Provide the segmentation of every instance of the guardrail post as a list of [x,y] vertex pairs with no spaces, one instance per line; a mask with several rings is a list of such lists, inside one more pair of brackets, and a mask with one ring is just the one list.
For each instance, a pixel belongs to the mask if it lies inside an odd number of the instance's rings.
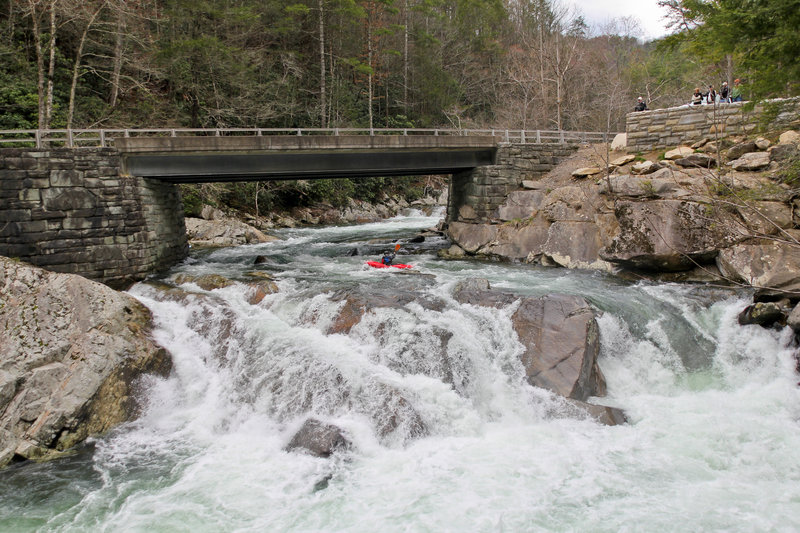
[[122,135],[126,138],[129,138],[130,136],[129,130],[127,129],[124,130],[124,135]]
[[103,129],[101,129],[99,133],[100,141],[100,146],[101,148],[105,148],[106,147],[105,138],[105,130]]
[[302,131],[299,127],[297,130],[297,134],[295,135],[299,136],[302,136]]
[[37,129],[35,135],[36,144],[36,148],[38,149],[42,147],[41,138],[41,131]]
[[541,130],[536,130],[536,140],[537,144],[541,144]]
[[261,128],[258,128],[257,131],[257,136],[263,136],[262,133],[262,132]]
[[171,129],[170,132],[170,136],[172,137],[176,137],[177,135],[175,130],[173,129]]
[[510,142],[509,130],[505,130],[505,142]]
[[72,129],[68,129],[67,132],[67,147],[72,148],[74,144],[73,141],[73,133]]
[[565,144],[564,131],[562,130],[559,131],[560,135],[560,144]]
[[521,143],[524,144],[526,143],[525,132],[525,130],[521,130],[521,134],[520,135],[521,139]]
[[339,129],[338,127],[334,129],[334,134],[335,136],[339,136],[340,132],[339,133]]
[[219,137],[221,134],[219,129],[217,129],[219,128],[215,129],[215,136]]

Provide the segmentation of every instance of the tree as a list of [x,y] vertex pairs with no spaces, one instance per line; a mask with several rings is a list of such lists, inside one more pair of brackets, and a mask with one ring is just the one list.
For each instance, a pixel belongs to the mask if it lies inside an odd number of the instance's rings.
[[800,41],[797,37],[800,26],[800,0],[659,0],[659,5],[669,8],[674,28],[679,32],[666,41],[669,46],[681,41],[688,43],[690,51],[710,63],[728,62],[728,54],[741,71],[740,77],[748,79],[750,92],[756,97],[795,95],[800,88]]

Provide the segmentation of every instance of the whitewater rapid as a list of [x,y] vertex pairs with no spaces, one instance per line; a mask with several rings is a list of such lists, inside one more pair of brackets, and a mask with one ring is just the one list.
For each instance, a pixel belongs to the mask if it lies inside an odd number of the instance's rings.
[[[173,354],[174,370],[168,379],[149,378],[140,384],[144,405],[141,418],[94,442],[92,449],[58,462],[0,472],[0,531],[230,531],[361,532],[384,531],[795,531],[800,529],[800,401],[789,332],[736,324],[750,294],[682,284],[628,283],[604,274],[514,265],[437,259],[435,239],[402,260],[416,265],[412,274],[368,269],[362,262],[377,257],[387,244],[435,225],[439,218],[413,214],[377,224],[336,228],[286,230],[281,241],[197,254],[157,283],[139,283],[129,292],[153,310],[156,340]],[[573,415],[561,399],[527,384],[518,357],[522,350],[510,322],[513,307],[499,310],[459,304],[450,297],[454,284],[469,277],[487,277],[494,288],[526,296],[558,292],[584,296],[598,311],[601,340],[599,363],[608,383],[608,396],[594,401],[624,409],[630,422],[613,428]],[[326,332],[343,304],[332,296],[338,291],[365,291],[379,296],[408,290],[409,285],[440,305],[410,304],[367,315],[345,335]],[[283,450],[295,431],[311,415],[344,429],[353,447],[324,459]],[[165,289],[180,274],[222,274],[238,283],[208,292],[188,282],[179,297]],[[248,273],[255,269],[272,274],[280,290],[255,305],[248,303]],[[394,431],[379,432],[380,412],[388,406],[399,410]],[[428,354],[446,340],[447,368]],[[424,422],[425,432],[415,430],[412,413]],[[268,258],[264,266],[252,264],[258,254]]]

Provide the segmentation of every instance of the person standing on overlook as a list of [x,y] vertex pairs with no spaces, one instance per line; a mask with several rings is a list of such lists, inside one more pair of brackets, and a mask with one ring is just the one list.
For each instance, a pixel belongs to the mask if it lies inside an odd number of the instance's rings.
[[637,103],[635,106],[634,111],[645,111],[649,110],[647,105],[643,98],[642,97],[638,97]]
[[720,92],[720,103],[728,103],[730,102],[729,93],[729,87],[727,81],[723,81],[722,84]]
[[708,104],[712,104],[712,105],[716,103],[717,93],[714,88],[712,84],[708,86],[708,91],[705,98],[706,98],[706,103]]
[[732,102],[739,102],[743,101],[743,98],[740,85],[740,79],[734,79],[734,86],[730,92],[730,97]]

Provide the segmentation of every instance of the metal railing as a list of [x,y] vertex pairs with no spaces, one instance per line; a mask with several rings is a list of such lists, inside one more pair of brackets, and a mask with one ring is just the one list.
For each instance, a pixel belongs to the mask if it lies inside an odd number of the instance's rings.
[[120,137],[155,137],[210,136],[323,135],[333,136],[346,135],[400,135],[467,136],[492,136],[502,143],[542,144],[592,143],[609,142],[616,133],[570,131],[536,130],[407,128],[232,128],[219,129],[197,128],[138,128],[136,129],[61,129],[39,130],[0,130],[0,148],[5,146],[45,148],[52,147],[68,147],[72,148],[89,147],[108,147],[113,145],[113,139]]

